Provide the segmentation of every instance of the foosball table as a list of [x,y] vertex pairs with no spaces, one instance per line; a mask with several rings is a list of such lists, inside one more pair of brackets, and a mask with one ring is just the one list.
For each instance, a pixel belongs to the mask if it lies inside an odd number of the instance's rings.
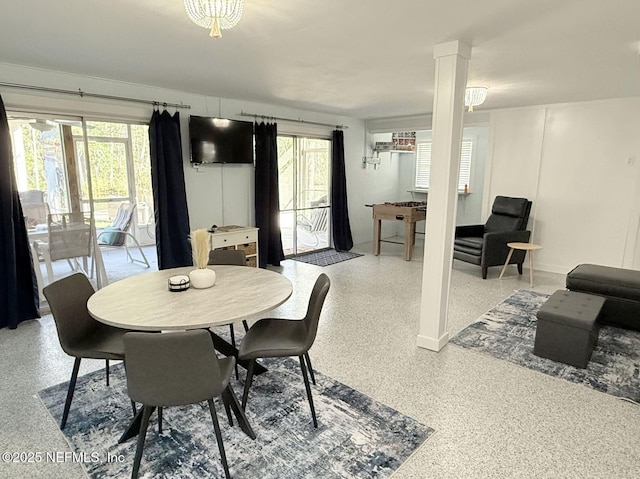
[[374,255],[380,255],[380,242],[389,242],[396,243],[398,242],[381,239],[381,224],[382,220],[404,221],[405,225],[404,239],[405,253],[405,260],[410,261],[412,257],[413,246],[415,245],[416,222],[425,220],[427,203],[425,202],[408,201],[406,202],[388,202],[381,204],[370,205],[373,209],[373,251]]

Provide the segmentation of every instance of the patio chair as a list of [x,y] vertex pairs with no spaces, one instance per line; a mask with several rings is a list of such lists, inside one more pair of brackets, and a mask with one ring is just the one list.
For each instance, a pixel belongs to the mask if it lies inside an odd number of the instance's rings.
[[[132,223],[133,215],[137,205],[136,203],[131,204],[123,203],[120,206],[111,225],[106,227],[98,234],[97,241],[98,245],[102,248],[114,247],[115,248],[124,248],[130,261],[146,265],[148,269],[150,265],[137,239],[129,231]],[[137,248],[140,254],[142,259],[138,259],[133,257],[130,252],[127,243],[129,238]]]
[[28,228],[34,228],[38,225],[46,225],[48,216],[50,213],[48,203],[45,202],[44,196],[44,192],[39,190],[28,190],[19,193],[19,196],[26,224]]
[[[92,250],[93,231],[91,218],[86,217],[84,213],[49,214],[47,218],[47,242],[39,241],[34,242],[36,253],[44,258],[46,265],[49,284],[55,280],[52,263],[57,260],[66,259],[73,271],[82,271],[88,275],[88,259],[92,257],[93,249]],[[78,260],[82,257],[82,265]]]

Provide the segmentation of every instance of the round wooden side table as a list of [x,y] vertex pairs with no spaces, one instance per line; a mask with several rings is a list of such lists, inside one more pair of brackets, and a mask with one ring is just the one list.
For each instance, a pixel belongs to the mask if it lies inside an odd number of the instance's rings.
[[502,277],[511,258],[514,250],[523,250],[529,253],[529,263],[530,283],[530,287],[534,286],[533,285],[533,251],[537,250],[542,249],[542,246],[537,244],[532,243],[516,242],[511,242],[506,244],[510,249],[504,265],[501,272],[499,278],[503,278]]

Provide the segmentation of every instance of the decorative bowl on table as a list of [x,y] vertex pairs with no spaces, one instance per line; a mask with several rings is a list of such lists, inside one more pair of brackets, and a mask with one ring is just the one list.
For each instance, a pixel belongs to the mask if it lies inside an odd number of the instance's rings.
[[189,276],[185,275],[175,275],[168,278],[168,289],[173,292],[186,291],[190,286],[190,280]]

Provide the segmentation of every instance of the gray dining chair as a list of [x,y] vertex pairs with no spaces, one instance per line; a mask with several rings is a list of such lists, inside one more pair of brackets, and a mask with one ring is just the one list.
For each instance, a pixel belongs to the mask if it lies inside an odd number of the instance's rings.
[[160,334],[132,332],[124,336],[125,361],[128,393],[132,401],[139,402],[143,404],[142,417],[132,473],[132,479],[138,476],[142,454],[150,417],[155,408],[195,404],[207,401],[226,478],[230,477],[224,446],[213,398],[222,397],[230,423],[232,423],[229,405],[233,403],[236,414],[240,413],[248,428],[247,434],[254,440],[255,436],[249,425],[243,412],[238,406],[235,394],[230,383],[230,378],[235,362],[235,357],[219,359],[216,354],[210,334],[204,330],[193,330]]
[[[246,266],[246,256],[244,250],[220,249],[210,251],[208,265],[231,265]],[[236,344],[235,333],[233,324],[229,324],[231,341],[233,348],[237,349]],[[247,321],[243,319],[243,325],[246,333],[249,329]],[[237,367],[236,365],[236,377],[238,376]]]
[[330,287],[330,280],[327,275],[323,273],[316,279],[309,301],[306,316],[300,320],[270,318],[262,319],[253,324],[243,339],[239,349],[238,359],[249,361],[242,399],[242,408],[246,409],[247,399],[252,382],[256,359],[282,357],[298,356],[314,425],[317,429],[317,421],[307,370],[315,386],[315,379],[308,352],[315,340],[322,307]]
[[107,385],[109,385],[109,360],[124,360],[124,347],[122,339],[127,330],[108,326],[93,319],[87,309],[87,301],[95,292],[91,284],[85,275],[81,273],[75,273],[69,276],[49,284],[42,290],[50,307],[55,322],[60,344],[64,352],[75,359],[64,408],[60,429],[65,428],[74,392],[80,365],[83,358],[106,360],[106,371]]
[[[140,244],[137,239],[130,231],[134,221],[134,216],[137,204],[122,203],[119,207],[111,224],[103,229],[97,236],[97,243],[99,247],[104,249],[113,248],[124,248],[130,262],[134,262],[143,264],[150,269],[150,264]],[[141,257],[139,258],[134,257],[129,250],[130,246],[128,241],[132,242],[131,247],[136,247]]]

